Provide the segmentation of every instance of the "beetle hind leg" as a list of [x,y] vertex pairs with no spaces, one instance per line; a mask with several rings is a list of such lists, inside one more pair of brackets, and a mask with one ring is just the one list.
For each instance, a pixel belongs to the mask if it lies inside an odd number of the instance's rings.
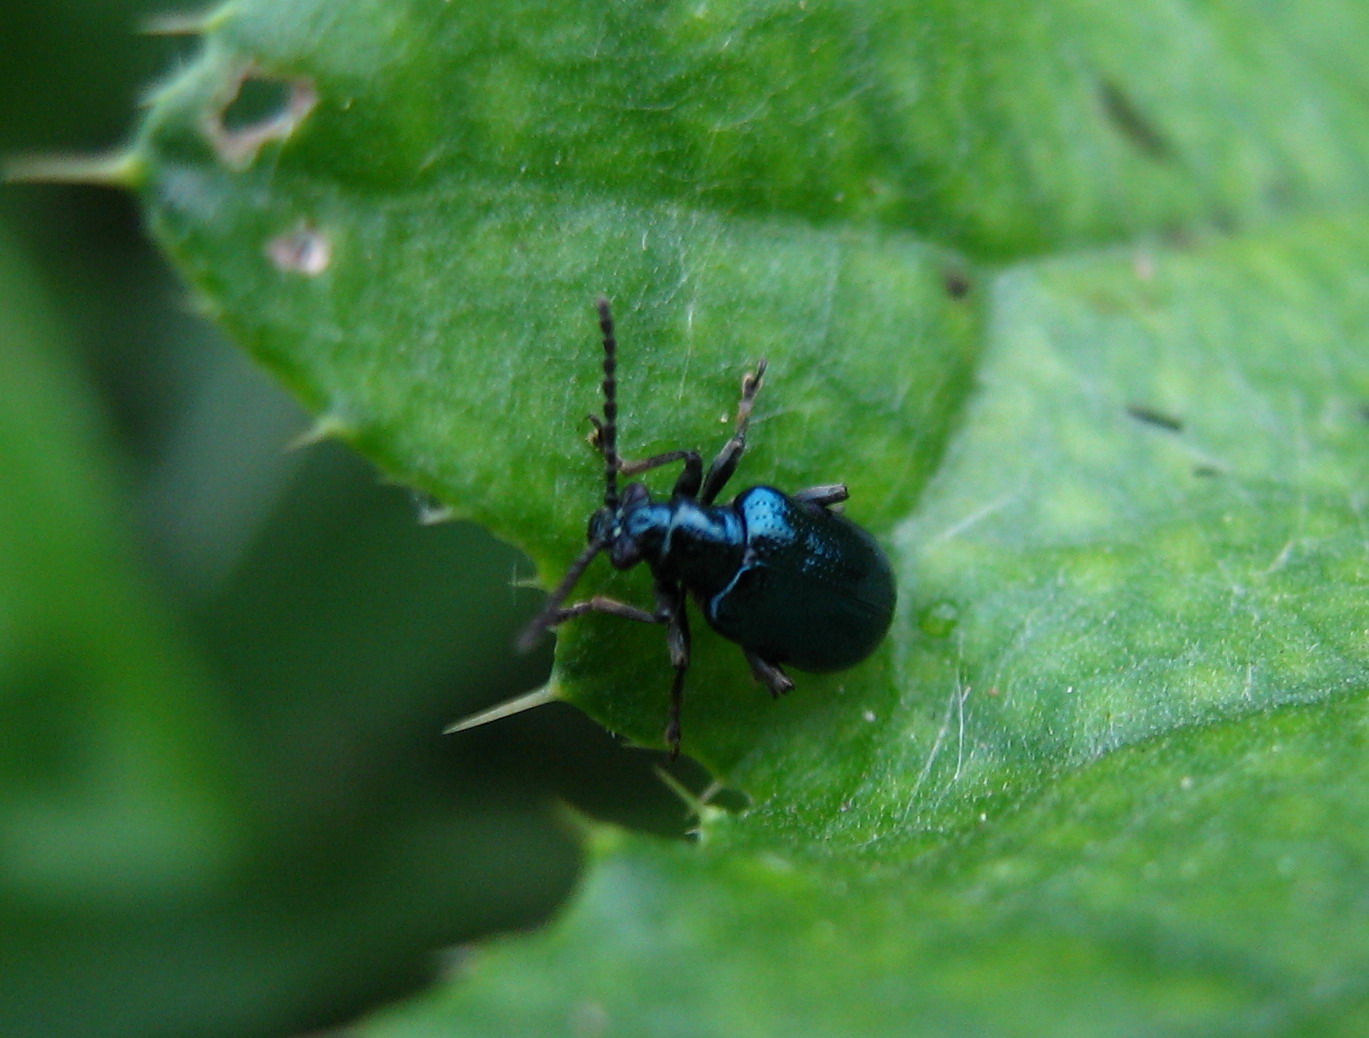
[[779,666],[764,659],[749,649],[744,649],[744,654],[757,681],[766,687],[775,699],[795,688],[794,683]]
[[816,505],[823,508],[846,501],[850,497],[846,484],[838,483],[834,484],[815,486],[799,491],[791,496],[794,500]]

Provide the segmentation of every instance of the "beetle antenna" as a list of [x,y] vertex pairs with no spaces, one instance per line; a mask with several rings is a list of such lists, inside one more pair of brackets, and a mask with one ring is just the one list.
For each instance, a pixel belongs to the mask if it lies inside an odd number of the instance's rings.
[[562,604],[568,596],[594,557],[607,547],[608,541],[597,539],[592,541],[570,566],[560,583],[549,595],[543,610],[528,625],[520,635],[517,644],[519,651],[526,652],[530,650],[542,633],[558,623]]
[[617,415],[616,392],[616,342],[613,319],[608,298],[600,297],[597,302],[604,351],[602,392],[604,398],[602,423],[596,421],[597,442],[605,461],[605,507],[611,510],[617,509],[619,499],[618,488],[618,477],[620,462],[616,447],[616,423]]
[[[602,390],[603,396],[602,419],[591,417],[595,430],[592,440],[605,459],[605,508],[615,512],[619,504],[618,475],[621,463],[616,450],[616,342],[613,319],[608,298],[602,296],[596,301],[604,349]],[[571,564],[560,583],[549,595],[543,610],[522,632],[517,643],[520,651],[528,651],[543,632],[559,622],[562,604],[595,556],[609,546],[608,539],[593,538],[580,556]]]

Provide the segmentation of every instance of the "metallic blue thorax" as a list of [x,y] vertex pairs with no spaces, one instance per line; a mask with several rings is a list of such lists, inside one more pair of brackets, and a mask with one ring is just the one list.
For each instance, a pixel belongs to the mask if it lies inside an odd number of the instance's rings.
[[777,664],[790,663],[800,669],[819,672],[844,669],[865,658],[883,637],[892,618],[895,594],[889,563],[871,536],[836,512],[795,499],[774,488],[759,485],[746,490],[726,506],[704,506],[691,497],[678,496],[667,502],[654,502],[641,493],[625,503],[620,518],[623,539],[633,546],[634,561],[645,561],[659,577],[682,583],[699,603],[707,620],[718,632]]

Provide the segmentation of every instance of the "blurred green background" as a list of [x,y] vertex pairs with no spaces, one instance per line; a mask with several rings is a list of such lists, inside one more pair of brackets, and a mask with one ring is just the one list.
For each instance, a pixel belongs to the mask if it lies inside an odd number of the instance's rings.
[[[578,864],[573,811],[669,834],[684,832],[685,810],[654,774],[660,757],[626,748],[559,703],[465,735],[441,737],[446,721],[539,685],[550,654],[520,659],[510,646],[539,597],[512,585],[529,568],[514,552],[468,524],[419,525],[420,505],[402,488],[382,486],[369,466],[336,444],[286,451],[308,418],[189,307],[188,297],[145,239],[132,198],[92,186],[6,184],[0,187],[0,533],[0,1035],[272,1035],[328,1026],[429,980],[460,954],[441,951],[491,931],[535,925],[571,890]],[[0,3],[0,156],[102,152],[131,132],[140,93],[197,43],[137,30],[165,7],[122,0],[57,0],[43,4]]]

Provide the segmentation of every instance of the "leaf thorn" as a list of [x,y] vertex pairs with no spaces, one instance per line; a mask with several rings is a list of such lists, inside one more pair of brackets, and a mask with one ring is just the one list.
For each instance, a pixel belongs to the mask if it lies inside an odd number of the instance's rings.
[[490,708],[454,722],[442,730],[444,734],[452,734],[467,730],[553,702],[556,698],[549,684],[533,691],[506,701]]
[[137,189],[143,182],[146,170],[139,154],[131,149],[102,155],[43,155],[21,156],[8,159],[0,171],[0,178],[8,182],[95,185],[127,190]]

